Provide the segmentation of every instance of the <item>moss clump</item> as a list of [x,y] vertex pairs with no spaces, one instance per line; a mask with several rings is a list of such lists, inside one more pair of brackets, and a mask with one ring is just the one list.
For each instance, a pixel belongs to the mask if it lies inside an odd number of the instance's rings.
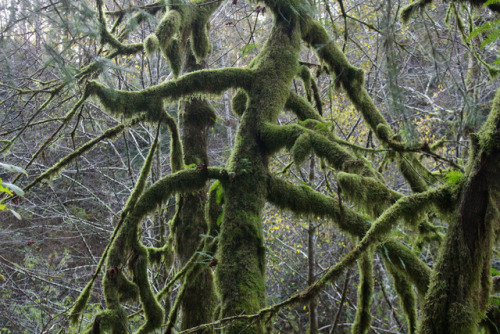
[[193,26],[191,34],[191,44],[192,50],[198,62],[200,62],[207,57],[211,50],[211,46],[210,39],[208,33],[208,23],[200,21],[193,22]]
[[144,48],[148,57],[151,57],[154,52],[159,48],[159,41],[156,35],[152,34],[147,37],[144,42]]
[[168,44],[164,50],[165,56],[166,54],[167,61],[175,77],[177,77],[181,71],[182,63],[183,48],[182,43],[179,39],[175,38]]
[[169,63],[175,75],[180,73],[182,59],[185,53],[185,47],[189,42],[192,51],[198,62],[203,61],[209,53],[211,48],[211,44],[208,34],[208,29],[209,19],[214,10],[221,4],[217,1],[206,1],[188,4],[181,0],[169,0],[167,5],[169,9],[164,16],[156,28],[155,35],[157,36],[158,44]]
[[300,136],[299,136],[297,140],[295,142],[292,148],[292,154],[294,161],[295,162],[297,166],[299,166],[304,162],[311,152],[312,150],[311,140],[308,134],[304,134]]

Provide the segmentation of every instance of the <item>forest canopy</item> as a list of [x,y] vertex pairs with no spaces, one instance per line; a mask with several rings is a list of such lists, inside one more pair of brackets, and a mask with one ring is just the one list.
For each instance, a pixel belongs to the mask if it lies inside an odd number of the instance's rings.
[[499,1],[301,0],[73,0],[50,1],[0,0],[0,153],[0,299],[0,333],[221,333],[500,333],[500,262],[497,255],[500,226],[500,180]]

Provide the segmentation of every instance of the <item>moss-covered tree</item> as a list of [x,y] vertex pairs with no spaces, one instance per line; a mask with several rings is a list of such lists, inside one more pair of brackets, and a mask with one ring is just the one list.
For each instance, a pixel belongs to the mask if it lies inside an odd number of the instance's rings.
[[[171,68],[174,78],[139,90],[122,90],[107,86],[97,77],[100,67],[91,64],[75,75],[83,84],[83,93],[79,101],[62,121],[66,123],[87,100],[95,99],[110,113],[126,119],[127,125],[148,122],[158,127],[166,126],[170,132],[172,173],[148,186],[147,182],[159,138],[157,134],[95,274],[76,301],[69,315],[74,324],[84,311],[101,269],[105,306],[86,330],[92,333],[123,333],[129,330],[129,314],[124,306],[127,301],[139,301],[144,315],[136,333],[149,333],[164,327],[167,333],[174,332],[180,308],[182,312],[180,329],[193,332],[208,331],[221,324],[223,333],[263,333],[271,330],[272,317],[282,308],[297,303],[307,303],[347,268],[358,262],[360,277],[356,315],[352,333],[367,333],[371,325],[370,307],[374,289],[373,259],[380,256],[393,279],[411,333],[474,333],[486,314],[491,290],[490,261],[499,226],[500,92],[493,102],[488,120],[480,131],[471,137],[472,149],[465,174],[456,182],[447,182],[442,175],[430,172],[420,158],[422,154],[438,157],[432,145],[406,142],[391,127],[364,86],[364,71],[350,64],[342,50],[315,17],[315,6],[311,0],[270,0],[249,2],[264,7],[274,18],[265,44],[247,68],[204,69],[204,61],[211,49],[208,32],[210,17],[221,3],[213,0],[170,0],[145,9],[152,15],[163,15],[154,33],[145,38],[144,43],[126,44],[126,33],[119,34],[114,26],[109,30],[103,0],[96,3],[100,39],[110,58],[142,52],[152,55],[159,48]],[[357,240],[356,247],[305,290],[278,304],[269,306],[266,299],[265,274],[266,269],[262,214],[266,203],[309,217],[324,217]],[[359,113],[382,148],[372,149],[358,146],[336,137],[323,117],[319,90],[307,66],[299,60],[303,46],[314,52],[324,71],[331,75]],[[159,247],[147,247],[142,241],[142,222],[170,197],[176,197],[176,211],[170,227],[181,269],[161,291],[154,293],[148,272],[167,258],[172,246],[170,241]],[[206,130],[215,123],[216,115],[205,98],[220,95],[231,89],[236,90],[232,108],[239,121],[234,145],[224,167],[211,167],[206,151]],[[337,197],[325,195],[306,185],[296,185],[272,173],[269,164],[274,155],[282,149],[288,149],[297,168],[312,154],[320,159],[323,169],[335,171],[338,190]],[[442,244],[437,264],[431,269],[411,250],[390,233],[401,222],[419,232],[421,239],[441,239],[433,222],[438,218],[450,225]],[[412,191],[412,195],[399,193],[387,187],[382,170],[375,169],[368,159],[376,153],[385,154],[385,160],[393,160]],[[90,142],[62,160],[28,185],[27,190],[43,179],[53,177],[72,161],[95,145]],[[166,314],[161,302],[176,280],[182,281],[172,308]],[[180,126],[166,110],[166,105],[180,103]],[[290,89],[295,79],[303,81],[309,100]],[[282,111],[293,113],[298,122],[282,125],[277,122]],[[114,137],[124,129],[124,124],[106,132],[100,140]],[[428,2],[422,1],[404,10],[405,19]],[[423,301],[421,321],[417,324],[417,299],[414,288]],[[142,13],[135,21],[147,20],[149,16]],[[215,267],[215,287],[212,275],[210,265]],[[186,70],[180,76],[183,62]]]

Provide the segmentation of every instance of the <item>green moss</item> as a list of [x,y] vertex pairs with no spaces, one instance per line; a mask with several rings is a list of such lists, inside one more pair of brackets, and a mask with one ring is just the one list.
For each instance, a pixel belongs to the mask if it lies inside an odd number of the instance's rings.
[[90,81],[87,86],[87,90],[89,94],[97,96],[106,110],[115,115],[127,118],[132,118],[138,116],[140,112],[144,112],[148,120],[155,121],[159,120],[163,113],[163,103],[161,98],[140,92],[122,91],[115,90],[104,86],[94,81]]
[[239,117],[243,114],[248,107],[248,96],[245,92],[244,90],[238,89],[232,99],[232,110],[235,115]]
[[313,79],[310,72],[310,71],[308,67],[304,65],[302,65],[299,70],[298,75],[302,80],[304,84],[305,90],[309,98],[310,94],[311,96],[312,84]]
[[160,46],[159,41],[156,35],[152,34],[147,37],[144,42],[144,48],[148,57],[151,57],[153,54],[159,47]]
[[320,116],[308,102],[308,101],[291,91],[290,94],[286,102],[285,107],[286,109],[291,111],[296,114],[299,120],[303,121],[307,119],[311,119],[322,120]]
[[129,301],[136,301],[139,295],[139,290],[138,286],[127,278],[122,270],[118,270],[115,280],[117,288],[119,294],[119,298],[121,303]]
[[372,318],[370,308],[373,296],[374,286],[373,263],[373,255],[369,250],[362,255],[358,261],[358,265],[360,274],[360,282],[358,287],[356,316],[351,331],[354,334],[367,334],[371,325],[371,320]]
[[420,0],[411,3],[404,7],[402,9],[400,13],[401,20],[406,24],[414,14],[415,13],[419,10],[423,10],[426,6],[432,2],[432,0]]
[[376,132],[379,139],[385,142],[385,141],[389,141],[391,139],[391,135],[392,131],[390,127],[386,124],[379,124],[376,129]]
[[175,35],[178,31],[181,26],[182,22],[182,17],[180,12],[176,10],[168,10],[158,25],[155,32],[161,48],[164,52],[166,50],[171,40]]
[[404,195],[402,195],[390,189],[378,180],[371,177],[364,177],[354,174],[340,172],[337,175],[337,181],[342,190],[342,194],[346,196],[347,199],[365,210],[372,218],[376,218],[387,208]]
[[90,280],[92,281],[88,282],[84,289],[80,294],[75,302],[73,307],[69,313],[69,319],[72,325],[76,325],[80,316],[84,310],[90,297],[91,292],[92,292],[94,280]]
[[455,220],[450,226],[448,233],[440,251],[424,306],[424,310],[419,333],[430,333],[434,331],[460,333],[471,333],[476,331],[477,323],[484,317],[491,284],[491,274],[490,274],[492,250],[496,230],[500,221],[498,209],[498,203],[500,199],[499,180],[500,151],[498,147],[489,146],[498,138],[500,131],[500,119],[499,110],[500,92],[497,93],[490,116],[478,135],[472,141],[472,150],[470,160],[466,170],[466,182],[459,182],[456,186],[462,185],[461,197]]
[[147,248],[139,246],[134,249],[136,258],[134,260],[132,264],[134,275],[134,283],[138,286],[140,298],[146,321],[137,331],[136,334],[148,333],[155,329],[159,328],[161,325],[164,317],[163,310],[153,292],[149,281],[147,269],[148,269],[148,261]]
[[207,57],[211,50],[211,45],[208,33],[208,24],[205,22],[194,22],[191,34],[191,44],[192,50],[198,62],[200,62]]
[[298,137],[293,146],[291,152],[292,150],[292,155],[297,167],[298,167],[304,162],[311,152],[312,150],[311,139],[310,139],[308,134],[303,134]]
[[92,327],[89,333],[95,334],[99,334],[103,332],[109,332],[113,334],[124,333],[128,332],[126,314],[121,310],[112,310],[108,309],[101,312],[97,315],[95,319]]
[[405,278],[415,286],[422,300],[428,290],[430,280],[431,270],[428,266],[417,257],[413,251],[393,240],[389,240],[380,246],[378,250],[379,254],[397,270],[399,274],[404,275]]
[[223,93],[230,88],[247,88],[253,83],[253,72],[245,69],[238,69],[228,68],[219,70],[202,70],[185,75],[175,80],[171,80],[159,85],[150,87],[140,91],[129,91],[117,90],[106,87],[94,81],[89,82],[87,86],[87,94],[98,97],[105,109],[114,114],[128,118],[136,116],[141,112],[145,112],[145,117],[151,121],[156,121],[162,118],[164,114],[163,107],[163,101],[171,102],[184,98],[197,95],[208,94],[218,95]]
[[[284,147],[291,148],[294,159],[297,164],[302,163],[309,154],[314,152],[318,156],[324,158],[333,167],[339,170],[354,171],[362,172],[370,175],[372,173],[366,166],[363,161],[350,155],[349,152],[335,142],[334,137],[329,138],[318,133],[317,129],[314,131],[296,124],[292,125],[280,126],[272,124],[266,124],[261,127],[260,138],[269,153],[273,153]],[[315,121],[314,126],[319,125]]]
[[183,47],[181,42],[175,37],[166,47],[164,50],[164,53],[167,59],[169,65],[175,77],[177,77],[181,71],[182,63]]
[[413,334],[416,332],[417,320],[417,301],[415,293],[412,286],[406,276],[393,266],[390,262],[386,261],[386,267],[392,276],[394,280],[394,286],[400,300],[400,304],[405,314],[408,326],[408,333]]

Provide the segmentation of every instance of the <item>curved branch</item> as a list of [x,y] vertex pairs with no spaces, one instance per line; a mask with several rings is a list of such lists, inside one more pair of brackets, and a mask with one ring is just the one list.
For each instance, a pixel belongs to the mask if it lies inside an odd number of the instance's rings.
[[[349,98],[354,105],[361,113],[365,121],[384,145],[389,146],[394,146],[396,142],[394,134],[387,122],[378,109],[364,87],[364,74],[362,70],[351,65],[344,54],[322,26],[311,18],[308,27],[303,33],[302,38],[307,43],[315,50],[319,58],[325,62],[330,70],[334,72],[339,82],[345,90]],[[426,190],[427,186],[418,173],[414,171],[408,159],[399,158],[400,163],[399,167],[403,175],[414,191],[419,192]]]
[[242,88],[248,90],[252,84],[253,80],[253,71],[246,69],[226,68],[218,70],[202,70],[190,73],[165,83],[138,91],[130,91],[116,90],[106,87],[95,81],[88,82],[87,90],[88,94],[97,96],[102,104],[109,112],[130,118],[136,115],[140,112],[145,112],[149,120],[159,120],[163,114],[163,101],[172,102],[180,99],[194,96],[209,95],[219,95],[231,88]]
[[295,162],[299,165],[313,152],[320,157],[325,158],[331,166],[338,170],[353,171],[360,171],[367,174],[374,175],[362,160],[354,157],[340,145],[336,143],[333,134],[327,132],[325,136],[318,133],[325,124],[314,122],[308,122],[306,125],[320,128],[320,130],[313,130],[296,124],[286,125],[264,124],[260,133],[260,139],[270,154],[284,147],[290,148]]
[[303,121],[307,119],[312,119],[317,120],[322,122],[324,121],[321,116],[306,99],[297,94],[291,91],[285,105],[285,109],[289,110],[294,113],[299,119],[299,120]]
[[143,43],[136,43],[128,45],[124,44],[118,40],[115,36],[109,32],[106,26],[106,21],[103,9],[103,0],[96,0],[97,4],[98,14],[98,18],[100,25],[101,42],[105,44],[109,44],[109,45],[117,50],[120,54],[125,55],[134,54],[138,52],[143,50]]

